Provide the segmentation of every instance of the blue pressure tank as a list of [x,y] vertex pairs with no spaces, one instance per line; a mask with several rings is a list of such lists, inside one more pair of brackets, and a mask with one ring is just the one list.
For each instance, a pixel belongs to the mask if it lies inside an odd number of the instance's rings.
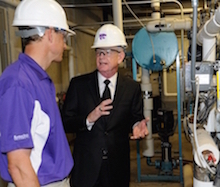
[[151,33],[147,32],[146,28],[141,28],[136,34],[132,42],[132,53],[133,57],[138,64],[143,68],[154,71],[160,71],[165,68],[167,68],[175,61],[177,53],[178,53],[178,42],[176,36],[174,32],[161,32]]

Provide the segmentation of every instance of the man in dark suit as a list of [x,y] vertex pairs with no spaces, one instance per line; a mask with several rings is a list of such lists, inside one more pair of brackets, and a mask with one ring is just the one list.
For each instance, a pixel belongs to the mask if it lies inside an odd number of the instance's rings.
[[93,47],[96,51],[96,56],[97,70],[88,74],[73,78],[70,83],[63,108],[62,115],[65,129],[67,133],[75,132],[76,136],[73,155],[75,163],[72,173],[71,182],[72,187],[129,187],[130,172],[129,141],[129,133],[133,131],[132,139],[144,138],[148,133],[146,125],[148,119],[145,119],[143,113],[143,106],[140,85],[132,79],[124,77],[118,73],[118,66],[123,60],[125,56],[124,49],[127,45],[124,34],[115,26],[111,24],[106,24],[97,31]]

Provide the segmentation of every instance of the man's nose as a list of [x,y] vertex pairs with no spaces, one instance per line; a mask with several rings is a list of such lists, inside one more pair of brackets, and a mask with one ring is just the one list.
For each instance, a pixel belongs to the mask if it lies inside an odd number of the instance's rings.
[[64,50],[68,49],[67,48],[67,45],[65,41],[64,43]]

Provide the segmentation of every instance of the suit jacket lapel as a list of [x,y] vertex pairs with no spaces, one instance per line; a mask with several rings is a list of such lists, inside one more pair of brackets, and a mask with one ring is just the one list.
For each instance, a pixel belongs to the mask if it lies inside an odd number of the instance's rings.
[[[88,86],[91,94],[92,99],[93,97],[94,104],[94,108],[100,104],[101,102],[101,100],[99,90],[98,79],[97,74],[97,70],[95,70],[91,75],[88,82]],[[99,120],[101,120],[101,123],[99,122],[96,123],[96,126],[102,130],[102,131],[105,130],[105,126],[106,124],[104,119],[103,118]]]
[[100,96],[99,93],[98,79],[97,76],[97,70],[95,70],[91,75],[90,79],[89,77],[88,85],[89,89],[90,89],[91,95],[94,101],[96,106],[101,102]]

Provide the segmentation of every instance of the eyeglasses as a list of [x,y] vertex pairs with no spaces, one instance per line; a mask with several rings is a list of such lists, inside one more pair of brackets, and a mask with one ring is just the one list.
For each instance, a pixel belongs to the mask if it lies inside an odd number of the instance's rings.
[[57,33],[61,33],[63,36],[64,43],[66,43],[68,38],[68,32],[62,29],[56,28],[54,28],[54,31]]
[[96,56],[101,56],[102,53],[104,56],[111,56],[114,52],[118,53],[122,52],[115,49],[96,49]]

